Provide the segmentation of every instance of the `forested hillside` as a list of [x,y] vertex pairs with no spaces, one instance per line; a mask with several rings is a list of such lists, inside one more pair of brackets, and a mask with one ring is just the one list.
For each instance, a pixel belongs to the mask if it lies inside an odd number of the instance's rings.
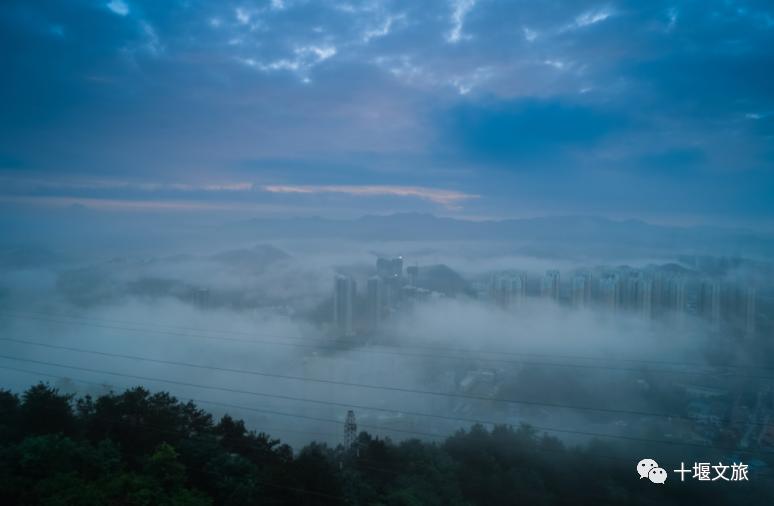
[[361,432],[351,448],[312,443],[295,451],[268,434],[251,432],[242,421],[226,415],[218,420],[192,403],[181,402],[166,392],[152,393],[140,387],[96,398],[65,395],[45,384],[34,385],[21,395],[0,390],[0,495],[2,504],[49,505],[334,505],[445,505],[652,504],[772,504],[771,482],[754,475],[748,483],[720,484],[671,482],[660,486],[638,478],[630,450],[601,442],[570,448],[555,438],[544,436],[527,426],[488,429],[477,425],[436,443],[414,440],[395,442]]

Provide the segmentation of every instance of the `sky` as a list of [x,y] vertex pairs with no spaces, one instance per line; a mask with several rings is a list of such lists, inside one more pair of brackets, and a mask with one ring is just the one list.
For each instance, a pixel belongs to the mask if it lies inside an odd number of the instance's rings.
[[473,219],[579,214],[683,224],[770,224],[774,215],[774,3],[768,1],[575,1],[458,0],[412,1],[268,0],[264,1],[144,0],[4,0],[0,5],[0,201],[3,211],[84,206],[100,212],[215,213],[228,215],[351,216],[411,211]]

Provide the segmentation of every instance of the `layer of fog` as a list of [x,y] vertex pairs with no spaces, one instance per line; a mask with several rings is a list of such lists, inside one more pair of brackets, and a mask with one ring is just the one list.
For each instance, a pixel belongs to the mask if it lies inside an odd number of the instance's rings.
[[[36,380],[48,380],[68,391],[95,393],[141,384],[152,390],[168,390],[182,399],[195,399],[214,413],[227,412],[246,419],[252,429],[268,431],[294,444],[316,439],[339,443],[347,408],[353,407],[363,430],[397,439],[419,435],[445,435],[472,420],[533,423],[541,427],[632,435],[639,418],[593,412],[406,392],[418,390],[606,408],[661,412],[669,406],[658,398],[658,375],[636,360],[702,363],[709,335],[701,322],[686,319],[679,325],[653,323],[631,315],[614,315],[603,311],[562,308],[549,301],[533,300],[516,310],[505,311],[486,302],[464,297],[438,299],[419,304],[387,321],[380,335],[362,344],[336,345],[321,322],[313,320],[331,294],[333,274],[340,269],[366,272],[379,254],[405,254],[406,264],[444,263],[470,277],[506,267],[539,272],[548,268],[573,269],[580,264],[485,253],[487,245],[459,243],[378,243],[287,241],[258,246],[247,241],[176,255],[109,258],[93,262],[72,261],[3,266],[0,294],[0,335],[7,338],[170,361],[296,377],[401,388],[397,391],[244,374],[104,356],[4,341],[1,354],[36,361],[31,363],[0,359],[2,387],[20,391]],[[467,376],[495,377],[502,386],[469,391],[460,389]],[[206,288],[211,298],[223,297],[228,303],[202,303],[189,293]],[[276,413],[261,413],[202,401],[243,406]],[[455,417],[459,420],[412,416],[408,412]],[[336,405],[277,398],[276,395],[332,403]],[[278,415],[282,413],[333,421],[329,422]],[[651,259],[628,259],[629,264],[647,264]],[[265,393],[276,397],[249,395],[232,390]],[[191,385],[208,385],[233,391],[206,389]],[[51,366],[46,363],[61,363],[81,370]],[[586,360],[589,356],[607,358],[605,362]],[[668,381],[685,381],[678,373]]]

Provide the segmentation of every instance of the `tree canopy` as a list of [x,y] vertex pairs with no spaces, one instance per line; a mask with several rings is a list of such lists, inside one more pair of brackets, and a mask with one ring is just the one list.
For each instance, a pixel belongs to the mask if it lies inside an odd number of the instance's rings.
[[526,425],[486,427],[475,425],[436,443],[413,439],[398,442],[361,432],[352,448],[313,442],[296,451],[272,436],[250,430],[244,422],[226,414],[216,421],[212,415],[165,392],[153,393],[141,387],[97,397],[67,395],[41,382],[20,395],[0,389],[0,496],[3,504],[160,506],[173,505],[331,505],[338,504],[391,506],[600,504],[663,505],[695,503],[706,505],[736,503],[771,504],[774,496],[770,480],[762,479],[723,487],[700,483],[663,487],[638,481],[629,449],[598,441],[571,447]]

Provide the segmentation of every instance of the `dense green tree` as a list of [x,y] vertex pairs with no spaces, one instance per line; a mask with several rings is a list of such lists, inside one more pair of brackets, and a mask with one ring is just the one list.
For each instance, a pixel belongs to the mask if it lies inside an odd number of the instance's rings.
[[313,442],[302,449],[297,457],[291,464],[292,473],[296,487],[316,491],[320,495],[298,494],[295,500],[301,505],[317,505],[338,504],[338,500],[333,498],[342,495],[342,485],[337,464],[333,458],[333,453],[329,451],[326,445]]
[[91,506],[95,505],[136,506],[359,505],[377,506],[562,505],[668,505],[774,504],[774,488],[764,472],[753,475],[750,482],[720,487],[688,482],[680,486],[659,487],[633,478],[632,457],[650,450],[639,446],[597,441],[571,447],[526,425],[488,428],[478,425],[458,432],[439,443],[411,440],[397,443],[362,432],[351,449],[312,443],[296,452],[268,434],[251,432],[241,420],[225,415],[214,425],[212,416],[190,402],[183,403],[167,393],[152,393],[140,387],[96,397],[72,398],[45,384],[37,384],[19,396],[0,389],[0,504]]
[[177,453],[173,447],[166,443],[162,443],[149,458],[145,466],[144,471],[146,475],[151,476],[167,491],[179,489],[183,486],[186,478],[184,465],[179,462]]
[[17,395],[7,390],[0,389],[0,445],[16,439],[19,435],[19,431],[20,401]]
[[20,422],[24,428],[26,434],[46,434],[60,432],[66,434],[72,434],[75,428],[75,418],[71,405],[72,395],[60,394],[58,390],[42,382],[26,390],[22,397],[22,404],[19,412]]
[[240,455],[223,452],[207,463],[205,467],[204,487],[216,500],[218,504],[230,506],[245,506],[259,503],[264,496],[260,485],[261,475],[256,465]]

